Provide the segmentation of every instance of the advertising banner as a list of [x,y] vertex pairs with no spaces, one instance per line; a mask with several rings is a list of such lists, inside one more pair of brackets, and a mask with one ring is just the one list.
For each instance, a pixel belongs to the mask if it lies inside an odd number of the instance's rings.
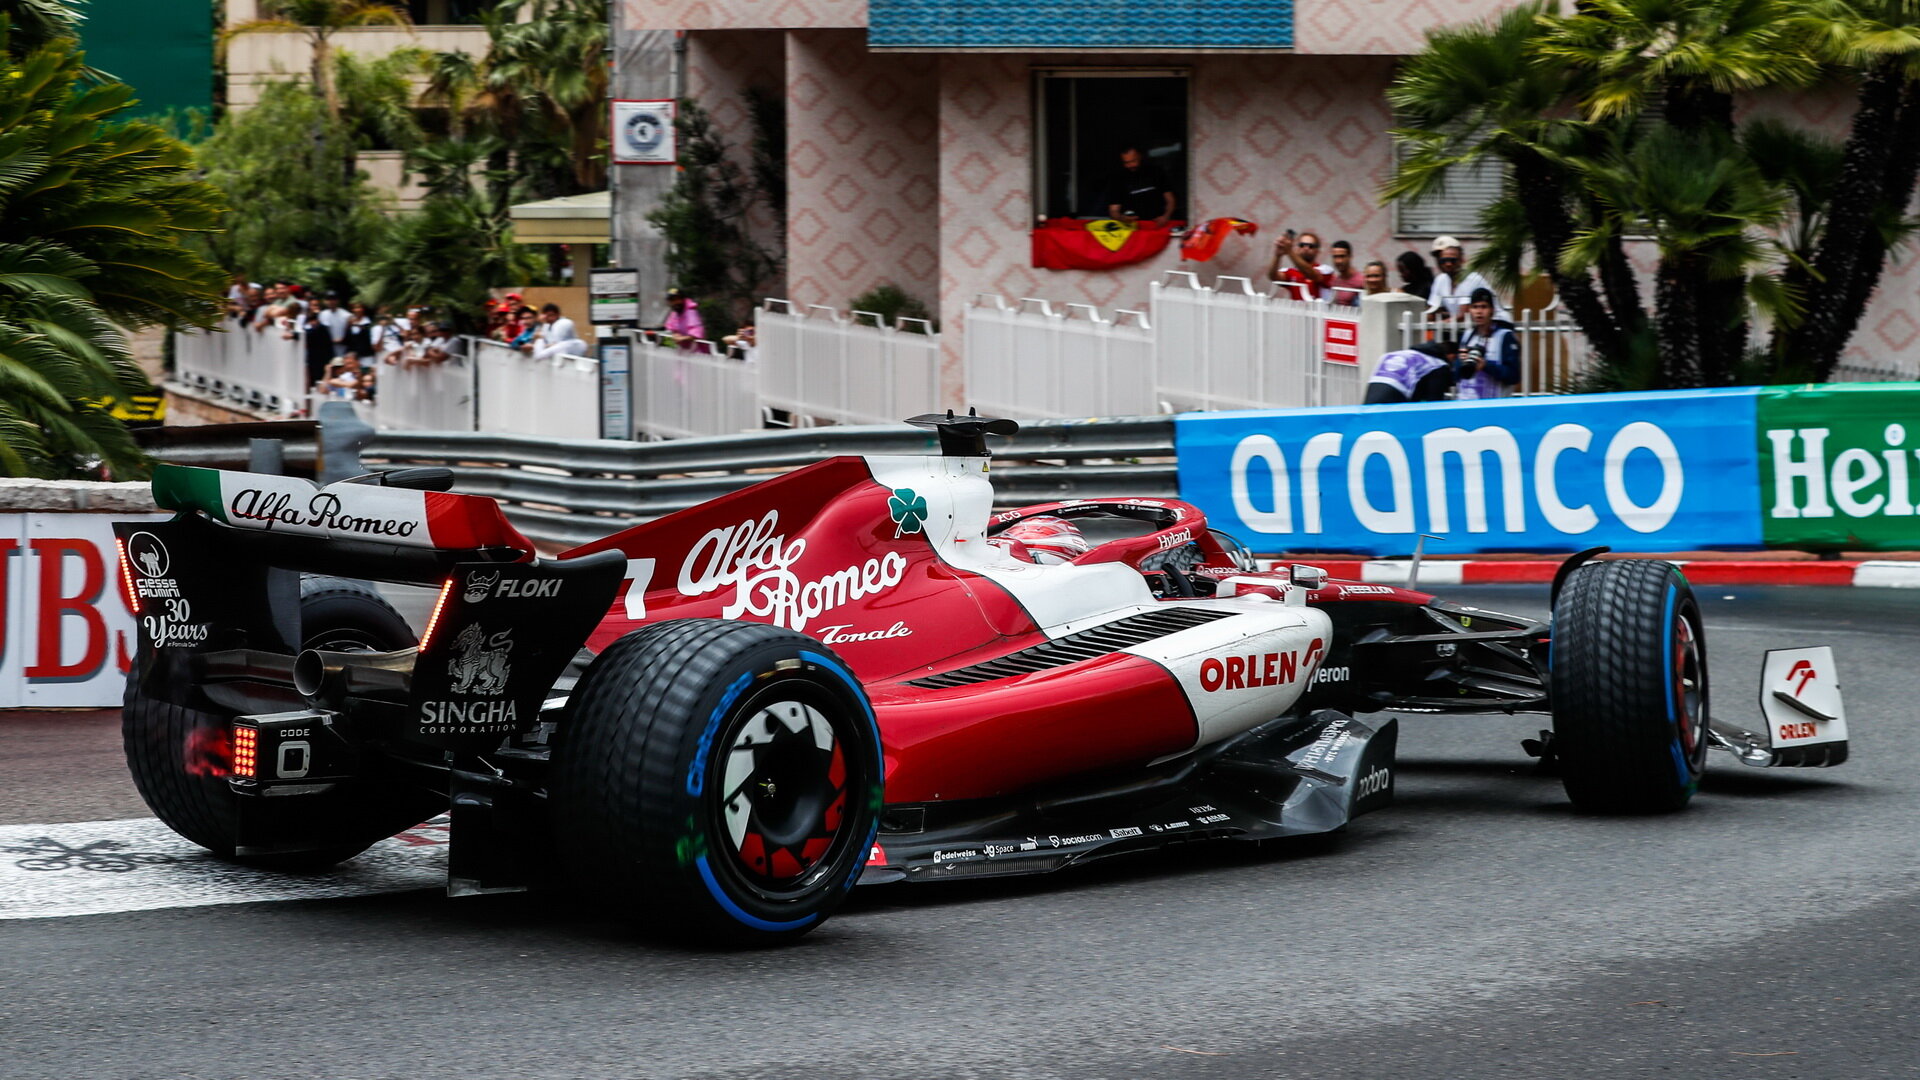
[[1423,533],[1438,536],[1425,549],[1435,553],[1569,551],[1599,545],[1640,552],[1757,547],[1763,542],[1757,494],[1761,482],[1753,447],[1757,388],[1595,395],[1276,411],[1187,414],[1175,419],[1181,497],[1205,510],[1214,526],[1233,532],[1257,552],[1304,551],[1405,555]]
[[1915,516],[1915,500],[1920,497],[1920,383],[1881,383],[1769,389],[1758,398],[1757,446],[1765,543],[1769,546],[1813,550],[1908,550],[1920,548],[1920,519]]
[[[0,597],[6,620],[0,643],[0,707],[118,707],[137,640],[133,621],[117,579],[119,571],[110,515],[78,513],[0,513]],[[163,520],[166,515],[150,515],[130,520]]]

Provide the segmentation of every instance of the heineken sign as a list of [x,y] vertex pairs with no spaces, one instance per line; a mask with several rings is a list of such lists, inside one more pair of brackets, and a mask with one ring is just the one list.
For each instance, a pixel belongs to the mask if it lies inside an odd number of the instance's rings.
[[1422,534],[1441,536],[1432,552],[1569,551],[1600,544],[1640,552],[1783,547],[1810,550],[1920,549],[1920,382],[1527,398],[1492,401],[1185,415],[1175,422],[1182,495],[1256,550],[1408,554]]
[[1920,546],[1920,520],[1916,520],[1915,501],[1920,498],[1920,383],[1844,384],[1804,389],[1771,389],[1758,397],[1758,442],[1765,546],[1815,550],[1909,550]]

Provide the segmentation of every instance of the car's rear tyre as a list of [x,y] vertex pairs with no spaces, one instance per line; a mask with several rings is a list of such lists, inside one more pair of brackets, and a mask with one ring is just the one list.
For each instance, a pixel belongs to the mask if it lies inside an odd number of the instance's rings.
[[573,880],[595,899],[645,928],[720,944],[767,944],[800,936],[821,924],[839,906],[864,867],[877,826],[882,780],[881,739],[866,695],[844,662],[820,642],[793,631],[752,623],[694,619],[657,623],[624,636],[598,656],[572,695],[568,717],[557,737],[550,790],[558,850]]
[[[229,786],[231,714],[199,710],[151,697],[130,677],[123,700],[123,743],[135,786],[157,817],[180,835],[221,857],[265,868],[299,871],[323,869],[349,858],[382,839],[423,820],[444,808],[444,800],[430,793],[359,786],[295,798],[298,807],[273,807],[298,825],[299,850],[237,856],[234,847],[240,799]],[[403,649],[416,643],[404,619],[369,586],[336,578],[314,578],[301,582],[302,647],[374,652]]]
[[1568,577],[1553,608],[1551,679],[1555,751],[1566,792],[1579,809],[1604,813],[1661,813],[1683,809],[1696,790],[1706,762],[1708,703],[1707,657],[1699,609],[1687,582],[1674,565],[1657,560],[1611,560],[1583,565]]

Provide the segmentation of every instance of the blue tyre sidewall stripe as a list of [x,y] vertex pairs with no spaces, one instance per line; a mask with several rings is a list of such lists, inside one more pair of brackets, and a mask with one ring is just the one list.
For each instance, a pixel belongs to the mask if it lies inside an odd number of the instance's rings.
[[[704,852],[694,862],[704,886],[724,912],[745,926],[766,932],[777,933],[802,929],[818,921],[822,916],[815,914],[788,921],[777,921],[760,918],[744,910],[722,888],[709,864],[708,857]],[[847,685],[862,708],[876,748],[881,746],[876,717],[860,683],[842,666],[824,654],[802,649],[799,654],[801,658],[831,673]],[[693,775],[703,774],[712,750],[712,738],[724,713],[738,698],[748,676],[743,676],[728,692],[710,717],[688,780],[690,794],[701,794]],[[852,872],[840,886],[841,891],[849,890],[862,874],[878,830],[877,815],[864,841],[856,848],[859,854]],[[875,782],[880,778],[876,769]]]
[[1663,634],[1663,676],[1669,723],[1672,730],[1670,752],[1675,764],[1677,780],[1684,787],[1690,787],[1698,782],[1680,739],[1679,714],[1682,706],[1679,697],[1679,687],[1674,668],[1675,626],[1674,620],[1678,591],[1678,585],[1670,581],[1665,599],[1662,624]]

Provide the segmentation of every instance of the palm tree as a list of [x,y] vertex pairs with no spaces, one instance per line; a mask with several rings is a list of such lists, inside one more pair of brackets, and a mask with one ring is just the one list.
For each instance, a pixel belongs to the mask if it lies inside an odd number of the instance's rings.
[[1785,217],[1786,194],[1781,186],[1770,182],[1725,132],[1691,132],[1660,122],[1620,145],[1607,157],[1581,163],[1582,182],[1611,212],[1577,235],[1566,251],[1566,262],[1575,269],[1597,262],[1625,227],[1652,233],[1659,258],[1655,279],[1655,300],[1664,382],[1672,386],[1717,386],[1731,384],[1746,355],[1749,298],[1772,308],[1776,315],[1788,315],[1775,278],[1764,272],[1774,261],[1775,247],[1755,232],[1777,226]]
[[1450,170],[1492,159],[1509,169],[1507,194],[1490,212],[1491,235],[1499,241],[1482,250],[1475,263],[1511,281],[1519,276],[1522,236],[1531,241],[1537,266],[1552,279],[1563,305],[1580,325],[1603,364],[1624,364],[1632,338],[1644,323],[1634,278],[1617,243],[1597,264],[1614,290],[1604,298],[1589,267],[1571,272],[1560,260],[1584,212],[1568,162],[1594,134],[1574,118],[1568,105],[1583,87],[1566,67],[1538,64],[1531,57],[1545,34],[1549,4],[1537,2],[1508,10],[1489,23],[1429,30],[1426,49],[1408,60],[1386,94],[1402,125],[1391,132],[1407,150],[1383,192],[1383,200],[1420,197],[1443,189]]
[[1858,324],[1893,247],[1913,231],[1903,214],[1920,178],[1920,6],[1905,0],[1828,0],[1814,6],[1810,19],[1818,29],[1816,45],[1821,55],[1858,73],[1857,106],[1817,245],[1806,260],[1790,264],[1784,276],[1787,287],[1805,296],[1805,318],[1775,331],[1773,355],[1809,364],[1817,380],[1828,378]]
[[296,32],[306,36],[310,46],[310,77],[315,90],[325,102],[330,115],[337,119],[341,111],[340,98],[335,84],[332,57],[332,37],[341,30],[352,27],[382,25],[409,27],[413,24],[405,12],[378,0],[262,0],[265,17],[229,26],[221,33],[222,48],[236,36],[260,32]]
[[107,401],[144,388],[146,381],[128,353],[119,327],[211,325],[218,317],[223,279],[219,269],[192,251],[184,241],[217,228],[224,206],[215,190],[191,178],[189,150],[153,124],[111,120],[132,98],[131,88],[119,83],[91,84],[72,41],[56,39],[22,54],[0,46],[0,470],[16,475],[69,476],[104,466],[119,475],[136,474],[145,460],[122,425],[107,412]]

